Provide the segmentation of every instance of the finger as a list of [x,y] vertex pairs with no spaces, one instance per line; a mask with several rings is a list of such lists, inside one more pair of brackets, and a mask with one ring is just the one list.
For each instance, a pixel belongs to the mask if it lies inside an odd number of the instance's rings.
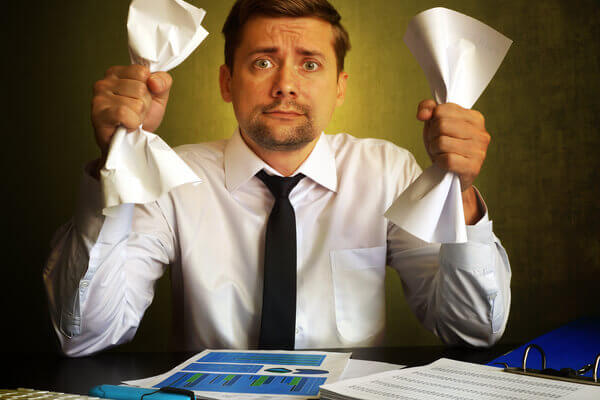
[[427,139],[432,140],[440,136],[448,136],[461,139],[472,140],[487,147],[491,139],[489,133],[482,129],[463,120],[451,118],[444,118],[442,119],[433,119],[429,121],[429,129],[427,133]]
[[142,122],[142,116],[125,104],[111,106],[99,111],[99,118],[104,126],[116,127],[122,125],[129,131],[135,130]]
[[136,80],[126,79],[120,79],[115,81],[114,80],[111,90],[111,94],[118,96],[122,96],[130,98],[144,100],[148,102],[148,105],[151,100],[151,95],[145,83]]
[[126,66],[115,66],[111,67],[106,71],[105,76],[107,78],[128,79],[140,81],[145,83],[150,76],[150,72],[148,68],[144,66],[140,65],[130,65]]
[[475,110],[466,109],[457,104],[453,103],[445,103],[437,106],[433,111],[432,119],[452,118],[460,120],[464,120],[475,126],[482,127],[482,129],[485,125],[485,120],[483,115],[479,111]]
[[446,153],[451,154],[456,154],[466,158],[481,161],[485,159],[486,149],[483,147],[475,144],[469,140],[459,139],[447,136],[441,136],[431,142],[428,149],[428,153],[433,157]]
[[166,72],[161,71],[151,75],[147,82],[148,89],[150,90],[154,99],[159,101],[164,104],[168,98],[171,86],[172,86],[172,77]]
[[476,176],[480,167],[477,166],[478,164],[472,161],[467,158],[455,153],[443,153],[435,156],[433,159],[433,163],[441,169],[447,171],[455,173],[462,177],[469,177]]
[[420,102],[418,106],[417,113],[417,119],[421,121],[425,121],[429,120],[432,116],[433,115],[433,111],[436,107],[437,103],[433,100],[432,99],[428,99]]

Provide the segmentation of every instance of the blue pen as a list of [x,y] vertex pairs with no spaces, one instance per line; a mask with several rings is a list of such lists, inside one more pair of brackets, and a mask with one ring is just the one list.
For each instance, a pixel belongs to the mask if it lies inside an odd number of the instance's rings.
[[96,386],[89,390],[89,396],[118,400],[181,400],[188,398],[195,400],[195,396],[193,392],[188,390],[176,388],[166,387],[159,389],[150,389],[126,386],[109,385],[105,384],[103,385]]

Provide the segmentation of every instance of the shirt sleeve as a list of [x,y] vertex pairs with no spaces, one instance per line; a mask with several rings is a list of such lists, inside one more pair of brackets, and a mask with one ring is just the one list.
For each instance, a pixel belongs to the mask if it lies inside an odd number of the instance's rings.
[[163,274],[165,267],[173,257],[173,234],[157,203],[141,206],[126,204],[120,206],[115,214],[109,217],[102,215],[102,200],[100,183],[85,172],[81,180],[79,200],[74,217],[57,231],[51,243],[51,252],[44,270],[43,276],[49,303],[51,319],[64,353],[70,356],[84,356],[132,339],[143,315],[153,298],[155,281]]
[[477,191],[479,199],[485,210],[483,218],[474,225],[467,227],[467,242],[459,244],[429,244],[416,238],[390,222],[388,226],[388,264],[399,273],[409,306],[426,328],[433,332],[446,344],[465,344],[479,347],[490,346],[499,340],[504,331],[508,317],[511,297],[510,288],[511,271],[507,254],[499,239],[494,235],[485,204]]

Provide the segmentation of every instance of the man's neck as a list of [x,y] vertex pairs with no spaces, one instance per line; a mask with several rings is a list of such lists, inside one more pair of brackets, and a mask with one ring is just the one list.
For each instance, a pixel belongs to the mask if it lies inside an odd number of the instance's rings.
[[309,156],[319,139],[320,135],[304,146],[298,149],[292,150],[270,150],[261,147],[245,135],[240,128],[240,133],[243,140],[254,153],[266,163],[284,176],[291,176]]

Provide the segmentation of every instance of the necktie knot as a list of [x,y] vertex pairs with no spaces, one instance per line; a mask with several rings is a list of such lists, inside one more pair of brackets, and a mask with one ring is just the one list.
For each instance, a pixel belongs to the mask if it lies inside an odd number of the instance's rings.
[[306,176],[300,173],[292,177],[283,177],[272,175],[268,175],[264,170],[260,170],[256,175],[267,187],[275,198],[288,198],[289,195],[293,188]]

